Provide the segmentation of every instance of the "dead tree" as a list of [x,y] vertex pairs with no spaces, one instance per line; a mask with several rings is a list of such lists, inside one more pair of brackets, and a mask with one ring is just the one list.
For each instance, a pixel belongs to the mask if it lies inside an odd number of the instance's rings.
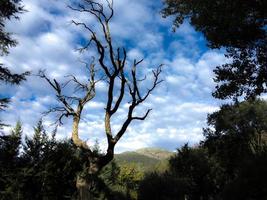
[[[153,79],[150,88],[145,91],[141,89],[140,85],[145,79],[139,80],[137,76],[137,69],[143,60],[135,61],[129,65],[132,67],[127,68],[127,53],[125,48],[118,48],[114,49],[113,42],[110,32],[110,27],[109,23],[112,18],[114,13],[113,6],[113,2],[106,1],[107,7],[100,3],[89,0],[84,0],[76,6],[69,6],[72,10],[93,15],[96,19],[101,28],[102,33],[98,34],[87,24],[83,22],[72,21],[75,25],[83,27],[90,35],[88,42],[81,50],[86,50],[90,47],[95,47],[98,55],[97,62],[93,62],[89,65],[90,75],[89,80],[86,84],[79,81],[76,77],[71,75],[70,79],[67,83],[72,82],[76,84],[76,88],[81,89],[85,94],[81,97],[67,96],[63,94],[63,87],[67,84],[61,84],[56,80],[49,79],[44,72],[40,72],[40,76],[46,80],[52,87],[56,93],[57,100],[60,102],[61,106],[53,108],[47,112],[61,112],[58,119],[59,123],[63,117],[72,117],[72,139],[74,144],[78,147],[86,151],[88,156],[89,164],[86,170],[88,175],[96,174],[114,158],[114,148],[133,120],[145,120],[152,109],[146,110],[142,116],[134,116],[134,110],[145,101],[160,82],[159,76],[162,70],[162,65],[159,65],[156,69],[152,71]],[[104,75],[105,80],[108,84],[107,99],[105,107],[105,132],[108,145],[105,154],[101,155],[93,153],[91,147],[79,137],[79,124],[82,117],[82,112],[86,104],[94,98],[96,93],[96,85],[99,80],[95,80],[96,72],[95,68],[97,64]],[[129,103],[128,112],[126,118],[118,132],[112,133],[111,120],[112,118],[122,104],[123,101],[128,98]],[[77,178],[77,187],[80,194],[80,199],[90,199],[89,189],[92,184],[89,178],[82,176]],[[115,87],[115,82],[119,82],[119,88]]]

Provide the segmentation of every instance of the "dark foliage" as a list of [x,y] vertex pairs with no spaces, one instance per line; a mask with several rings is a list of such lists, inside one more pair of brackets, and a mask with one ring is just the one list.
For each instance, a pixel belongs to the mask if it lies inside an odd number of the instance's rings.
[[[20,0],[1,0],[0,3],[0,54],[1,56],[5,55],[9,53],[9,49],[10,47],[14,47],[17,43],[17,41],[12,38],[10,33],[5,30],[5,21],[14,18],[18,19],[18,14],[23,12],[24,11],[23,7],[20,2]],[[29,71],[21,74],[12,73],[6,66],[5,68],[1,62],[0,64],[0,82],[2,82],[12,84],[18,84],[22,81],[25,80],[27,75],[29,75]],[[7,106],[10,101],[9,98],[4,97],[6,98],[0,98],[0,110],[4,110]],[[0,127],[4,125],[1,122]]]
[[41,122],[40,121],[35,129],[35,135],[31,138],[26,138],[23,147],[24,151],[20,152],[21,148],[21,126],[19,130],[19,135],[15,132],[10,135],[5,135],[1,136],[0,161],[0,168],[1,172],[0,183],[1,199],[17,199],[15,200],[24,199],[71,199],[76,193],[75,182],[77,172],[81,171],[81,162],[78,157],[79,152],[70,141],[57,141],[53,138],[50,140],[43,129]]
[[19,186],[19,182],[17,174],[17,170],[20,168],[21,164],[20,159],[18,158],[21,141],[21,124],[20,126],[19,122],[14,130],[10,135],[1,135],[0,138],[0,193],[1,199],[12,199],[11,195],[15,196],[19,195],[20,192],[15,192],[16,190]]
[[185,200],[183,199],[194,200],[205,199],[209,200],[218,199],[241,199],[248,200],[267,199],[266,181],[267,175],[266,171],[267,157],[267,148],[266,144],[267,140],[267,105],[265,101],[258,100],[251,102],[243,102],[239,104],[224,106],[218,111],[208,116],[208,120],[209,128],[205,129],[205,139],[199,147],[189,147],[186,145],[177,150],[177,154],[169,160],[169,168],[164,174],[154,173],[147,174],[141,183],[138,191],[139,199],[152,199]]
[[162,12],[164,17],[170,16],[175,16],[174,26],[177,27],[186,19],[190,19],[189,20],[196,30],[202,32],[208,41],[211,48],[218,48],[225,47],[227,51],[226,55],[231,61],[224,65],[216,67],[215,71],[216,77],[214,81],[218,83],[216,90],[213,94],[216,98],[224,99],[230,97],[235,98],[244,94],[249,98],[258,95],[267,91],[266,85],[267,65],[267,31],[266,27],[267,23],[267,0],[220,0],[212,2],[208,0],[165,0],[165,7]]
[[24,12],[23,7],[20,3],[20,0],[1,0],[0,3],[0,51],[2,55],[5,54],[7,54],[10,47],[14,47],[17,43],[11,36],[11,33],[5,31],[5,20],[11,20],[9,19],[14,18],[18,19],[18,14]]
[[[33,137],[26,137],[22,143],[22,127],[19,122],[10,135],[0,135],[0,200],[22,200],[26,199],[43,200],[52,200],[73,199],[77,199],[77,193],[76,182],[77,176],[83,174],[87,170],[88,160],[86,153],[82,149],[78,148],[69,140],[63,140],[59,141],[55,139],[55,132],[50,138],[43,127],[42,122],[40,120],[35,128]],[[94,199],[124,200],[126,198],[122,191],[118,190],[118,176],[121,170],[114,161],[109,165],[103,169],[101,173],[90,177],[94,184],[91,189]],[[94,149],[95,153],[99,153],[99,149]]]
[[187,144],[180,149],[177,150],[177,154],[169,160],[170,168],[170,173],[179,179],[183,181],[186,189],[184,194],[190,199],[211,199],[211,197],[215,195],[219,188],[215,181],[217,174],[221,170],[216,165],[215,161],[208,156],[206,149],[202,148],[189,148]]
[[267,150],[265,146],[265,150],[260,153],[258,153],[251,158],[244,162],[243,163],[243,167],[241,168],[239,173],[236,179],[235,179],[227,185],[224,189],[222,193],[222,199],[233,200],[239,199],[258,200],[265,200],[267,197],[267,184],[266,180],[267,176]]
[[204,133],[206,138],[203,144],[209,151],[209,156],[214,158],[221,167],[223,171],[223,175],[220,181],[222,186],[220,193],[224,199],[266,199],[267,196],[265,183],[266,177],[266,170],[264,166],[266,166],[266,148],[267,137],[266,133],[267,129],[267,103],[261,100],[243,102],[238,104],[222,106],[220,110],[208,116],[208,123],[210,127],[204,130]]
[[260,100],[252,102],[243,102],[239,104],[230,105],[226,105],[222,106],[220,110],[208,116],[208,122],[209,128],[204,129],[204,134],[206,138],[203,144],[207,147],[210,153],[215,156],[220,160],[222,165],[227,169],[229,174],[235,174],[235,170],[243,166],[243,161],[248,159],[256,153],[261,151],[263,147],[266,143],[267,119],[267,102]]
[[267,92],[267,41],[266,36],[265,40],[261,40],[254,43],[256,44],[248,44],[247,46],[240,48],[236,48],[232,47],[227,49],[226,57],[232,60],[232,61],[221,66],[217,66],[214,71],[215,75],[215,82],[217,83],[216,90],[212,95],[217,98],[224,99],[231,97],[235,100],[242,95],[246,96],[246,99],[254,98],[259,95]]
[[165,7],[162,12],[164,17],[174,15],[175,17],[174,26],[178,27],[179,25],[183,23],[185,19],[189,19],[192,25],[199,31],[203,32],[208,41],[213,48],[224,47],[243,47],[250,43],[254,43],[260,39],[265,39],[266,35],[265,25],[266,25],[266,0],[219,0],[215,2],[212,2],[208,0],[165,0]]
[[138,199],[141,200],[153,199],[154,200],[170,200],[174,199],[178,200],[180,199],[184,199],[184,191],[186,186],[179,180],[167,173],[160,174],[155,172],[147,174],[144,178],[144,179],[140,184],[138,192]]
[[139,199],[167,199],[171,200],[196,199],[213,199],[213,198],[219,190],[219,186],[216,182],[216,177],[219,172],[219,168],[213,160],[209,158],[208,154],[206,150],[202,148],[191,148],[186,145],[179,149],[178,148],[176,155],[171,158],[169,162],[170,167],[169,170],[164,173],[160,174],[154,173],[148,174],[140,184],[139,193]]

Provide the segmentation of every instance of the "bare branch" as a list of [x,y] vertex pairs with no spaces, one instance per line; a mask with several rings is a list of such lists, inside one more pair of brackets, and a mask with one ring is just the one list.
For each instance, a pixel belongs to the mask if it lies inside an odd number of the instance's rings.
[[109,10],[110,8],[111,13],[107,20],[107,24],[113,16],[114,15],[113,4],[113,0],[111,0],[111,2],[108,0],[105,1],[108,3]]
[[152,86],[142,98],[137,82],[136,73],[136,66],[142,62],[142,60],[138,61],[139,62],[134,61],[134,65],[132,71],[133,86],[127,79],[126,81],[127,87],[128,85],[129,92],[132,98],[131,104],[129,107],[127,119],[124,122],[121,128],[116,135],[114,139],[117,143],[127,129],[130,124],[132,120],[145,120],[150,112],[151,110],[152,109],[148,109],[144,116],[140,117],[133,117],[132,115],[135,108],[141,103],[147,99],[147,98],[156,87],[156,86],[162,82],[162,80],[159,80],[159,75],[161,74],[162,70],[162,65],[159,66],[156,70],[152,71],[154,78]]
[[148,109],[144,116],[142,117],[132,117],[133,120],[145,120],[152,109]]
[[63,94],[62,96],[61,90],[62,92],[61,87],[58,82],[54,79],[54,83],[46,76],[44,71],[39,71],[39,77],[44,78],[53,88],[55,90],[58,101],[59,101],[65,106],[66,110],[67,111],[69,115],[73,115],[75,112],[73,108],[71,106],[67,101],[65,97],[64,96]]
[[[107,10],[103,7],[105,6],[98,1],[88,0],[83,0],[81,4],[76,5],[76,7],[69,6],[69,8],[75,11],[91,15],[96,19],[101,31],[101,35],[98,35],[91,26],[83,22],[77,22],[73,20],[72,23],[85,29],[90,35],[86,44],[80,50],[81,52],[88,49],[91,44],[95,47],[98,54],[98,64],[104,76],[98,80],[96,80],[96,74],[94,58],[90,65],[86,64],[86,68],[89,69],[88,79],[86,82],[78,80],[78,78],[73,75],[68,75],[67,78],[69,79],[66,83],[62,85],[56,80],[50,80],[44,73],[40,73],[40,77],[44,78],[52,87],[55,90],[58,101],[61,103],[61,107],[57,107],[50,109],[47,113],[52,112],[56,112],[60,113],[58,120],[61,124],[62,117],[72,116],[73,120],[72,133],[72,139],[75,145],[91,152],[89,146],[79,136],[79,124],[82,117],[82,112],[86,104],[94,98],[96,94],[96,83],[101,80],[105,80],[108,84],[107,99],[105,109],[105,132],[108,143],[107,153],[103,156],[96,157],[101,168],[110,161],[114,155],[114,147],[126,131],[133,120],[145,120],[148,116],[151,110],[151,109],[146,110],[145,114],[140,116],[133,116],[135,109],[146,100],[155,88],[163,81],[159,79],[162,70],[160,65],[157,69],[152,71],[153,77],[152,86],[144,92],[141,88],[142,81],[146,80],[146,75],[143,79],[138,78],[137,68],[144,60],[134,60],[131,71],[128,71],[127,62],[127,53],[125,48],[115,48],[110,31],[110,21],[114,15],[113,4],[113,0],[106,0]],[[121,127],[117,133],[113,135],[112,130],[111,121],[123,102],[130,99],[127,116]],[[67,86],[71,86],[74,87],[75,91],[81,91],[78,97],[64,95],[62,90]]]
[[68,75],[64,77],[69,78],[71,79],[69,80],[62,86],[65,87],[71,82],[74,82],[76,85],[75,90],[80,90],[78,89],[87,90],[87,84],[82,83],[79,81],[77,79],[74,75]]
[[118,109],[121,103],[124,96],[125,89],[126,79],[125,79],[123,71],[121,70],[122,71],[121,74],[121,79],[120,92],[119,96],[116,102],[114,107],[110,112],[111,115],[113,115]]
[[158,85],[162,82],[163,82],[163,80],[159,80],[159,77],[162,71],[162,66],[164,65],[159,65],[157,69],[152,71],[153,72],[154,80],[151,88],[149,89],[148,90],[146,94],[143,98],[140,98],[139,103],[141,103],[147,99],[147,98],[156,87]]
[[56,120],[53,124],[52,122],[52,125],[60,125],[64,124],[62,122],[63,117],[68,117],[70,115],[67,110],[63,107],[53,107],[55,108],[51,108],[47,111],[42,113],[44,114],[42,115],[47,115],[51,113],[58,113],[57,116]]

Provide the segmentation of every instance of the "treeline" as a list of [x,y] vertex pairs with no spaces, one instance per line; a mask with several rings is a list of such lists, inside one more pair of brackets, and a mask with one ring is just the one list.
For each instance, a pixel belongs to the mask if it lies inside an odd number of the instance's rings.
[[[89,177],[94,183],[90,189],[95,199],[136,199],[145,200],[152,199],[167,200],[222,199],[267,199],[267,145],[267,101],[257,100],[222,106],[220,110],[208,116],[208,126],[203,130],[205,138],[198,146],[190,147],[186,144],[182,147],[170,158],[168,170],[160,171],[144,172],[138,165],[126,163],[119,165],[114,161],[102,170],[99,174]],[[89,163],[83,151],[75,146],[71,140],[55,140],[56,133],[49,134],[44,130],[41,120],[34,128],[34,133],[33,137],[23,136],[22,125],[18,122],[10,134],[1,134],[0,139],[0,199],[4,200],[21,199],[74,199],[78,196],[75,185],[77,174],[88,176],[88,174],[83,172],[85,168]],[[99,148],[95,144],[94,153],[100,153]]]
[[266,180],[267,176],[267,114],[267,101],[257,100],[250,102],[244,102],[237,104],[222,106],[220,110],[208,116],[208,127],[204,129],[204,133],[205,139],[196,147],[190,147],[186,145],[177,150],[176,155],[171,158],[169,162],[169,169],[163,173],[151,173],[146,175],[139,188],[139,199],[142,200],[152,199],[157,200],[167,200],[188,199],[192,200],[199,199],[207,200],[220,199],[231,199],[235,200],[240,199],[260,200],[267,199],[267,184]]
[[[32,199],[36,200],[40,199],[44,200],[77,199],[76,179],[78,174],[88,176],[85,166],[89,165],[87,155],[82,149],[76,147],[71,140],[56,140],[56,132],[48,134],[45,130],[40,120],[34,129],[33,137],[25,136],[21,123],[19,121],[9,134],[1,133],[0,138],[0,200],[28,200]],[[101,174],[93,175],[87,178],[93,179],[93,184],[90,189],[95,199],[137,199],[137,191],[139,182],[143,179],[144,173],[137,165],[124,163],[119,166],[114,160],[99,173]],[[101,154],[96,142],[93,152],[96,154]]]
[[73,178],[77,172],[81,169],[77,154],[80,153],[69,140],[57,141],[54,134],[50,139],[43,128],[41,120],[34,129],[34,133],[33,137],[22,137],[22,125],[18,122],[16,126],[12,131],[10,135],[1,135],[0,140],[0,193],[1,199],[67,199],[74,195],[75,189],[75,182]]

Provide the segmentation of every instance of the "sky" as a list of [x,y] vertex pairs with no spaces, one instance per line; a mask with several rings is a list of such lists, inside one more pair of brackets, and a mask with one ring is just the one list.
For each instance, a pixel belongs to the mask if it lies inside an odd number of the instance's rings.
[[[146,147],[158,147],[172,151],[184,144],[196,145],[199,141],[203,139],[202,130],[206,125],[207,114],[217,110],[223,101],[214,99],[211,94],[215,87],[213,69],[226,61],[222,51],[208,49],[205,38],[186,22],[179,27],[176,32],[172,32],[172,18],[165,19],[161,17],[162,2],[158,0],[114,0],[114,16],[110,23],[111,36],[116,47],[125,47],[128,53],[127,63],[130,67],[134,59],[145,59],[137,72],[141,75],[149,73],[159,65],[164,65],[161,77],[164,81],[154,90],[152,94],[142,107],[138,108],[135,114],[144,115],[145,109],[152,108],[151,112],[145,121],[135,121],[130,126],[115,148],[115,152],[130,151]],[[30,136],[33,134],[33,128],[41,117],[48,132],[54,128],[50,125],[55,121],[55,114],[44,116],[43,113],[53,106],[58,105],[55,94],[50,86],[36,75],[39,70],[45,70],[48,77],[57,79],[61,83],[67,80],[67,75],[73,74],[82,80],[86,79],[86,71],[81,61],[90,62],[91,56],[97,56],[93,47],[81,54],[77,49],[88,39],[88,32],[72,24],[72,20],[84,22],[98,32],[99,28],[94,17],[70,10],[67,6],[71,2],[67,0],[22,0],[27,12],[20,15],[20,20],[7,21],[7,30],[14,33],[13,37],[19,42],[17,46],[10,49],[10,54],[5,57],[0,57],[0,62],[5,64],[10,69],[15,72],[31,71],[32,76],[28,77],[27,81],[18,86],[0,85],[2,95],[10,97],[12,101],[7,111],[1,113],[1,118],[13,126],[18,120],[22,121],[24,133]],[[104,129],[104,110],[107,87],[106,83],[100,81],[96,87],[96,97],[87,105],[79,128],[81,138],[92,145],[97,140],[103,150],[107,147]],[[127,113],[128,105],[125,101],[112,120],[112,128],[114,133],[119,129]],[[58,127],[57,138],[62,139],[71,137],[71,118],[64,120],[62,126]],[[143,92],[150,84],[149,79],[141,86]],[[73,93],[70,88],[64,92]]]

